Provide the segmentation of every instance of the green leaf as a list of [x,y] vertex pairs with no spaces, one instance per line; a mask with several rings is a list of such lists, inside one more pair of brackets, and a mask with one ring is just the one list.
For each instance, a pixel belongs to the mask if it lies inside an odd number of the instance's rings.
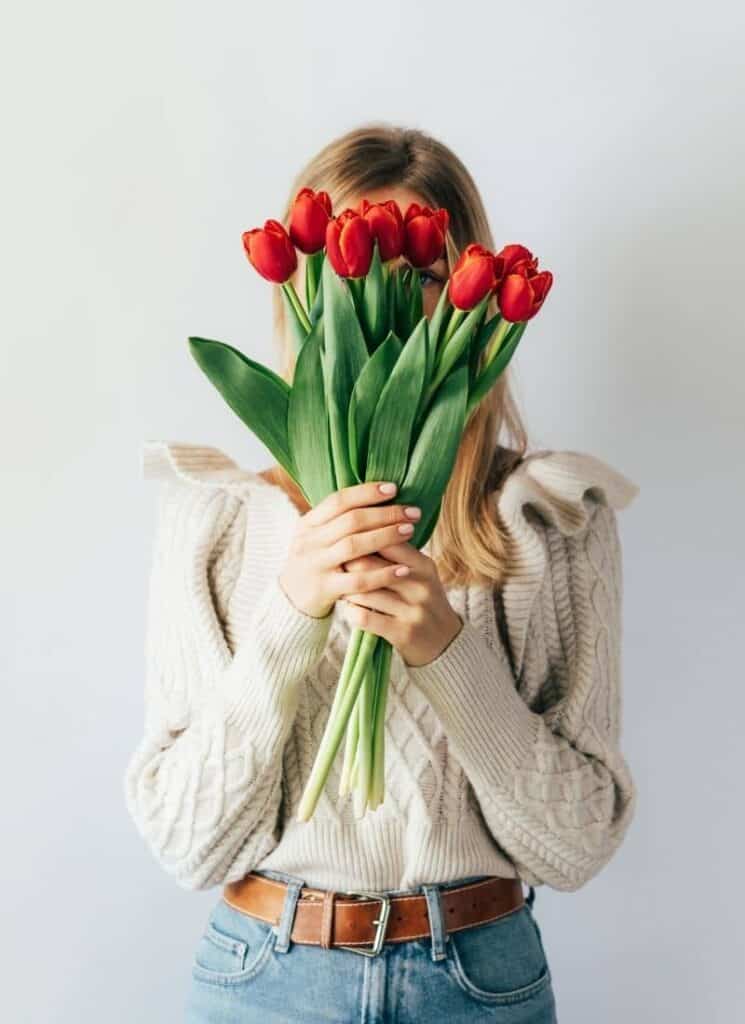
[[402,349],[402,343],[395,334],[391,331],[369,359],[356,381],[349,406],[348,427],[350,461],[357,480],[361,482],[365,479],[365,467],[370,427],[375,409],[382,392],[393,371]]
[[426,317],[422,317],[411,337],[407,340],[378,400],[370,427],[367,462],[365,468],[365,479],[398,482],[403,479],[408,462],[414,425],[425,382],[428,322]]
[[393,311],[394,331],[400,338],[407,338],[411,332],[410,310],[407,295],[407,282],[411,267],[405,266],[397,269],[392,275],[394,280],[393,287]]
[[424,513],[412,536],[412,542],[419,548],[426,542],[437,519],[436,511],[442,499],[454,467],[465,424],[466,405],[468,390],[468,368],[463,364],[446,378],[433,401],[413,449],[404,481],[396,497],[396,503],[420,505]]
[[499,376],[507,367],[517,347],[527,325],[528,321],[523,321],[513,325],[508,332],[496,356],[475,381],[468,398],[468,413],[472,410],[485,396],[494,384]]
[[324,321],[325,341],[323,365],[326,398],[329,417],[335,476],[339,488],[351,485],[356,482],[350,461],[347,422],[349,405],[355,383],[369,357],[365,339],[350,294],[328,260],[323,263],[322,284],[324,296]]
[[442,498],[436,504],[431,512],[421,521],[418,528],[415,532],[416,546],[420,549],[427,543],[433,533],[438,521],[442,506]]
[[440,341],[444,323],[447,319],[447,313],[450,311],[451,305],[449,298],[449,281],[447,281],[443,287],[432,317],[430,321],[429,336],[433,351],[436,352]]
[[316,293],[311,307],[309,311],[309,317],[311,324],[315,324],[319,320],[323,313],[323,265],[327,260],[324,253],[324,258],[320,263],[319,276]]
[[298,481],[309,504],[313,507],[336,489],[331,448],[324,386],[322,361],[323,319],[316,323],[297,357],[289,400],[288,417],[288,432],[291,455],[298,474]]
[[482,318],[489,300],[488,295],[483,298],[479,304],[470,311],[455,330],[452,336],[444,346],[440,354],[433,383],[433,391],[449,373],[463,352],[468,346],[474,333],[477,329]]
[[231,408],[266,446],[297,483],[296,471],[290,451],[288,436],[289,385],[270,369],[252,360],[230,345],[217,341],[191,336],[188,341],[194,359]]
[[371,266],[364,280],[363,295],[361,306],[362,319],[371,352],[384,340],[388,331],[388,325],[387,296],[382,263],[380,257],[378,242],[375,238]]
[[472,380],[476,378],[478,367],[478,360],[483,350],[487,347],[503,320],[501,312],[497,312],[493,317],[483,323],[477,331],[471,346],[471,359],[470,363]]
[[324,250],[322,249],[314,253],[306,255],[305,292],[305,305],[308,310],[312,309],[317,291],[324,255]]
[[384,279],[385,279],[386,303],[386,320],[389,330],[397,334],[396,327],[396,291],[399,275],[398,269],[394,269],[389,266],[385,269]]
[[409,280],[409,321],[412,326],[418,324],[423,314],[423,291],[419,269],[413,268]]

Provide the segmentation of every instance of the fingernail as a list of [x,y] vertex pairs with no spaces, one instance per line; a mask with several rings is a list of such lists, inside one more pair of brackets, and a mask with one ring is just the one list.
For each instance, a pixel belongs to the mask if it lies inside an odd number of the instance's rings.
[[394,483],[383,483],[379,485],[379,489],[382,493],[387,494],[394,494],[398,486]]
[[402,524],[398,526],[398,531],[402,534],[409,534],[413,532],[414,528],[413,524]]
[[419,519],[421,515],[421,510],[417,507],[405,507],[405,514],[408,518],[413,519]]
[[409,571],[409,567],[403,565],[397,567],[394,571],[394,575],[399,577],[403,576],[408,575]]

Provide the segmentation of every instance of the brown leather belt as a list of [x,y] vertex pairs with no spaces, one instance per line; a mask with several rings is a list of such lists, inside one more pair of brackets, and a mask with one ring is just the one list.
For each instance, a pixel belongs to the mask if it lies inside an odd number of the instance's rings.
[[[351,949],[356,952],[372,954],[379,952],[383,942],[398,942],[427,937],[431,934],[425,894],[385,895],[368,892],[346,892],[302,887],[299,894],[290,939],[298,943]],[[444,931],[451,932],[490,922],[519,908],[525,901],[521,880],[490,876],[484,879],[440,891]],[[288,886],[284,882],[252,872],[239,881],[224,885],[223,899],[235,909],[273,925],[279,925]]]

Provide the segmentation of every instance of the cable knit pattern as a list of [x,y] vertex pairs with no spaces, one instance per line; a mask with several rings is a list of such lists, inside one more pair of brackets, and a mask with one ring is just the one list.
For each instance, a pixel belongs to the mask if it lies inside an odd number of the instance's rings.
[[212,447],[155,441],[144,445],[144,475],[161,481],[148,601],[144,733],[127,765],[124,782],[128,811],[161,866],[185,888],[206,888],[240,878],[253,868],[275,868],[299,875],[311,886],[340,889],[409,889],[422,883],[492,873],[562,890],[578,889],[602,869],[623,839],[636,808],[635,786],[621,751],[622,558],[616,515],[640,489],[610,465],[586,453],[545,450],[534,452],[512,470],[494,505],[508,536],[507,578],[502,589],[481,585],[446,588],[464,626],[438,658],[424,666],[408,667],[394,649],[386,721],[386,799],[381,807],[356,820],[350,798],[338,799],[339,757],[310,822],[298,823],[294,817],[324,729],[352,627],[342,601],[325,618],[316,619],[296,609],[278,583],[293,523],[300,514],[284,492]]

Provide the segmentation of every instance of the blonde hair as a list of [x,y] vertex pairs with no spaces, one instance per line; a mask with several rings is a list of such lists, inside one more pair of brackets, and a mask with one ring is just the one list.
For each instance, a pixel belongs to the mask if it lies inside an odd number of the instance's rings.
[[[385,187],[403,187],[419,195],[428,206],[446,208],[451,216],[446,248],[448,272],[467,243],[478,242],[492,250],[496,249],[480,194],[467,168],[447,146],[420,130],[403,128],[380,121],[356,127],[326,145],[303,167],[294,180],[281,219],[287,227],[293,199],[302,186],[329,192],[335,214],[341,213],[349,198]],[[510,389],[508,369],[472,414],[463,436],[451,478],[444,494],[440,516],[431,540],[431,555],[444,585],[479,583],[501,585],[504,576],[505,536],[496,511],[496,495],[505,477],[523,457],[528,447],[527,433]],[[294,366],[294,347],[287,333],[280,289],[274,289],[274,324],[281,347],[281,375],[291,383]],[[289,475],[279,466],[275,477],[288,492],[297,492]],[[500,433],[509,445],[499,444]],[[497,312],[495,303],[488,315]]]

